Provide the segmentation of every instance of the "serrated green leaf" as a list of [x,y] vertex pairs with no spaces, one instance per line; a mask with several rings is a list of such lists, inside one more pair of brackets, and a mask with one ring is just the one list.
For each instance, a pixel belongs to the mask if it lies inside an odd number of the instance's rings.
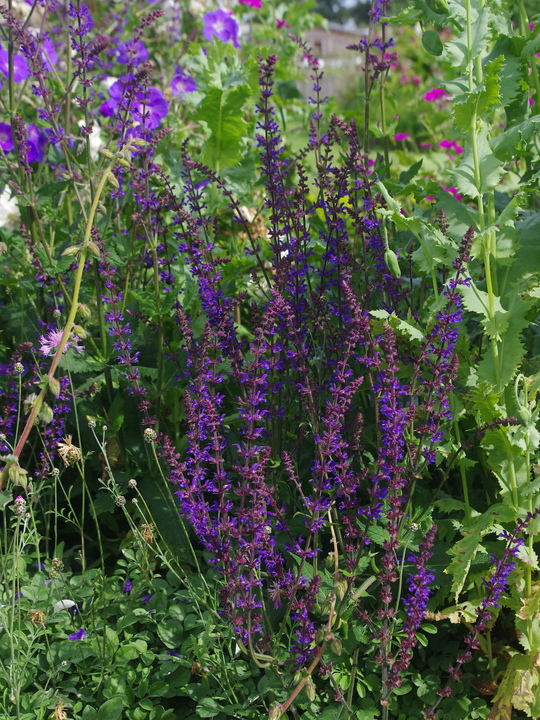
[[471,523],[470,527],[465,530],[462,538],[451,548],[447,552],[454,558],[444,572],[453,576],[451,590],[456,601],[464,585],[468,572],[473,560],[481,548],[480,543],[482,539],[493,527],[495,523],[509,522],[515,519],[515,512],[503,504],[495,504]]
[[479,118],[483,117],[490,122],[493,114],[492,110],[500,104],[500,82],[499,75],[504,58],[500,57],[490,63],[486,66],[484,80],[481,87],[477,91],[470,93],[466,93],[464,101],[454,105],[453,110],[454,123],[461,130],[466,132],[471,130],[471,124]]
[[479,0],[471,0],[470,4],[471,8],[471,43],[469,48],[466,30],[455,40],[445,45],[445,56],[454,68],[464,71],[468,65],[474,58],[483,56],[491,38],[490,25],[493,15],[487,6],[480,7]]
[[513,160],[517,153],[525,148],[530,139],[538,132],[538,127],[540,123],[540,116],[533,116],[520,123],[513,126],[494,138],[490,142],[490,146],[498,159],[505,161]]
[[477,137],[477,150],[479,158],[479,170],[478,186],[476,180],[472,145],[468,143],[460,163],[452,172],[458,189],[465,195],[475,198],[496,187],[504,171],[503,163],[491,151],[487,137],[487,126],[484,125]]
[[242,116],[244,103],[251,93],[249,87],[245,84],[237,87],[224,89],[213,87],[209,89],[196,116],[197,120],[205,124],[209,131],[210,135],[205,145],[204,162],[215,170],[234,164],[240,159],[241,151],[241,141],[247,134],[247,125]]

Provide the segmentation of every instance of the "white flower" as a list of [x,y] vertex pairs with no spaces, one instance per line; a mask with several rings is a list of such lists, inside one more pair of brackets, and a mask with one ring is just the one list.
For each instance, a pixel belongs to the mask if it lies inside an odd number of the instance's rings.
[[19,227],[20,221],[20,213],[18,203],[16,196],[13,197],[10,189],[7,185],[0,196],[0,226],[11,232]]
[[69,599],[64,599],[66,600],[61,600],[55,603],[53,607],[53,611],[54,613],[58,612],[62,610],[68,610],[76,605],[76,603]]
[[[92,127],[92,131],[89,136],[90,146],[90,155],[93,161],[97,161],[99,154],[99,150],[104,144],[101,135],[101,129],[98,124],[94,122]],[[83,126],[86,124],[82,119],[78,121],[79,126]]]

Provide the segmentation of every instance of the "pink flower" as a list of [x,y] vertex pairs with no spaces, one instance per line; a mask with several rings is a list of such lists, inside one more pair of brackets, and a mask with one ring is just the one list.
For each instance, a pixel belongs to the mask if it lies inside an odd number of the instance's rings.
[[261,9],[262,7],[262,0],[239,0],[239,3],[242,4],[247,5],[254,8]]
[[[46,335],[40,337],[40,352],[46,357],[54,355],[63,335],[63,329],[50,330]],[[68,340],[62,352],[65,353],[69,347],[73,347],[80,355],[85,349],[79,344],[77,339],[73,341]]]
[[426,92],[424,96],[424,100],[430,102],[442,99],[449,95],[445,89],[440,88],[436,88]]
[[445,149],[452,150],[457,154],[463,153],[463,147],[458,144],[455,140],[450,141],[445,139],[439,143],[440,147]]
[[397,133],[394,137],[393,139],[396,141],[403,141],[410,138],[411,137],[409,133]]
[[456,199],[459,201],[462,201],[462,196],[457,189],[458,188],[452,187],[447,187],[443,185],[441,185],[442,189],[449,193]]
[[280,29],[284,27],[287,28],[291,28],[291,26],[284,20],[276,19],[276,24],[278,29]]

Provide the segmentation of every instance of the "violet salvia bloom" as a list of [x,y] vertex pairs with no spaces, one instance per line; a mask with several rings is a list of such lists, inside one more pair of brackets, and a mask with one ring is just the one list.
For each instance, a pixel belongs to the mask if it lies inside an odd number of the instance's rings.
[[222,9],[218,8],[217,10],[206,13],[203,18],[204,25],[203,32],[206,39],[213,40],[214,36],[223,42],[232,41],[234,47],[239,48],[241,47],[237,40],[238,32],[238,25],[235,19]]
[[409,666],[412,659],[412,651],[418,642],[417,632],[425,616],[430,592],[430,586],[434,579],[434,574],[427,569],[427,562],[432,554],[432,550],[437,528],[434,524],[424,536],[420,543],[418,553],[413,553],[406,560],[415,564],[416,571],[407,576],[407,596],[402,600],[407,616],[403,626],[403,637],[400,646],[393,659],[388,678],[385,684],[388,696],[393,688],[399,687],[402,682],[402,675]]

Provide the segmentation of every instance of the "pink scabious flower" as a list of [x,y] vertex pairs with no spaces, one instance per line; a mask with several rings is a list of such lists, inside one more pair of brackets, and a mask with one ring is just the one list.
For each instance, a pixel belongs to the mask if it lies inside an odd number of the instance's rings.
[[242,4],[255,8],[260,9],[262,8],[262,0],[239,0],[239,3]]
[[395,134],[393,139],[396,141],[403,141],[410,138],[411,137],[409,133],[399,133]]
[[430,102],[443,99],[444,98],[449,97],[449,93],[445,90],[441,88],[435,88],[426,92],[424,96],[424,100]]
[[[64,329],[58,329],[56,330],[52,330],[40,337],[40,347],[39,349],[42,354],[47,357],[53,355],[59,345],[63,335]],[[79,354],[83,352],[84,348],[78,344],[78,339],[73,340],[68,340],[64,346],[63,353],[65,353],[69,347],[73,347]]]

